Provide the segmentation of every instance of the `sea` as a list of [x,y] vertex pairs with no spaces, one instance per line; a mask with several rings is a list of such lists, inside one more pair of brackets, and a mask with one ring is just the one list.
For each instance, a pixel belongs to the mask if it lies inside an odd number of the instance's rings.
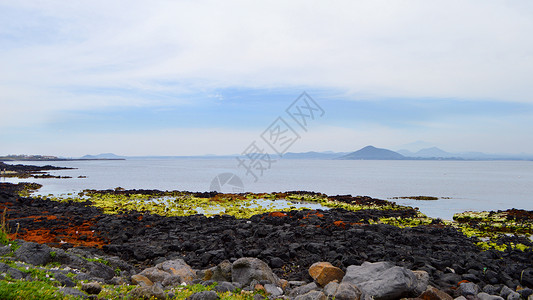
[[[308,160],[282,159],[262,165],[246,165],[234,158],[174,158],[158,159],[149,159],[9,162],[13,164],[51,165],[76,169],[48,171],[50,174],[72,178],[27,179],[3,178],[2,182],[36,182],[44,185],[36,194],[42,195],[76,193],[85,189],[113,189],[119,187],[127,189],[150,189],[200,192],[218,189],[222,192],[264,192],[311,191],[334,195],[359,195],[394,201],[399,204],[418,207],[421,212],[431,217],[451,220],[455,213],[467,211],[504,210],[512,208],[533,210],[533,161],[475,161],[403,160],[399,161],[381,160]],[[433,196],[439,200],[396,199],[411,196]]]

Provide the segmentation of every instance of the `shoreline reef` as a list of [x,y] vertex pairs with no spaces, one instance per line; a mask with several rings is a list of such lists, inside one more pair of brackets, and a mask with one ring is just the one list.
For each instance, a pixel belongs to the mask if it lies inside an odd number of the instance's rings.
[[[533,292],[533,254],[531,250],[531,212],[516,210],[487,213],[464,213],[453,224],[437,219],[423,218],[416,209],[396,206],[391,202],[365,197],[338,196],[328,197],[345,206],[354,204],[357,209],[333,208],[326,210],[302,210],[271,211],[240,218],[229,215],[200,215],[166,216],[147,211],[137,211],[128,206],[111,212],[95,205],[94,195],[107,195],[114,199],[143,196],[159,198],[170,192],[133,190],[87,191],[84,197],[56,201],[42,197],[28,197],[28,185],[1,183],[0,188],[0,208],[4,213],[5,246],[0,247],[2,276],[0,283],[0,296],[21,284],[43,284],[54,297],[91,297],[117,298],[126,297],[142,299],[143,297],[188,299],[253,299],[269,297],[273,299],[361,299],[371,297],[375,299],[426,298],[430,295],[441,295],[437,299],[502,297],[506,299],[527,299]],[[191,193],[188,199],[210,199],[215,203],[238,201],[243,196],[212,193]],[[275,197],[313,196],[310,192],[254,195],[257,197]],[[481,237],[483,231],[490,237]]]

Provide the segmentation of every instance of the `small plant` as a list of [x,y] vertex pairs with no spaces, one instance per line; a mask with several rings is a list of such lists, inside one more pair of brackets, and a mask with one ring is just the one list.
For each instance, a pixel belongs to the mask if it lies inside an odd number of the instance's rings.
[[10,243],[9,232],[10,231],[8,223],[6,221],[6,216],[7,208],[5,208],[2,214],[0,222],[0,242],[2,245],[6,245]]

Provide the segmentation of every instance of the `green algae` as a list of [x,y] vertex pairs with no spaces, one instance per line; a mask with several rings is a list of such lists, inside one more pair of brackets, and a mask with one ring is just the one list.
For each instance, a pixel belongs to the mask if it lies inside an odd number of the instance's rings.
[[[125,191],[121,188],[114,191],[103,191],[87,190],[76,195],[67,194],[59,197],[49,196],[49,200],[65,202],[71,201],[78,202],[84,202],[99,208],[106,214],[118,214],[131,211],[155,214],[163,216],[187,216],[201,214],[209,217],[219,215],[229,215],[239,218],[249,218],[254,215],[275,212],[283,212],[307,209],[313,204],[318,204],[326,208],[338,208],[350,211],[373,210],[415,210],[417,214],[406,217],[392,217],[369,220],[369,224],[387,224],[402,228],[421,226],[451,226],[462,232],[465,236],[475,238],[474,243],[484,250],[491,249],[502,251],[514,249],[524,251],[529,250],[531,243],[511,242],[501,242],[502,236],[512,234],[518,236],[531,236],[533,232],[533,219],[505,212],[466,212],[454,215],[453,221],[445,221],[427,217],[415,208],[399,205],[394,202],[380,200],[376,201],[367,201],[361,197],[351,197],[347,200],[316,193],[295,192],[277,193],[218,194],[213,197],[203,197],[193,193],[173,191],[149,193]],[[275,202],[279,200],[286,204],[283,208]],[[300,203],[309,203],[309,207],[305,205]]]
[[533,233],[533,220],[528,217],[521,217],[520,214],[528,214],[524,211],[509,210],[507,211],[489,212],[485,211],[479,212],[471,212],[471,211],[460,213],[454,215],[452,225],[462,232],[466,236],[481,239],[475,244],[484,250],[493,249],[500,251],[513,250],[525,251],[532,248],[522,243],[512,242],[504,243],[500,241],[503,237],[511,235],[514,237],[530,237]]

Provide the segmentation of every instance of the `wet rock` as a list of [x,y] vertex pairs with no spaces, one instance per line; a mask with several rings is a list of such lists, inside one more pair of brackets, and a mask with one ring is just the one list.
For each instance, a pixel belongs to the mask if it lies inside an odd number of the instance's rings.
[[307,293],[306,294],[295,297],[295,300],[326,300],[327,298],[323,292],[319,291],[311,291]]
[[345,274],[342,270],[334,266],[328,262],[317,262],[312,265],[309,269],[309,275],[316,281],[318,285],[323,286],[327,285],[329,282],[334,281],[340,282],[343,278]]
[[213,291],[202,291],[204,292],[200,292],[193,294],[186,299],[188,300],[215,300],[219,299],[218,295]]
[[145,276],[138,274],[131,276],[131,280],[133,284],[138,285],[145,287],[149,287],[153,285],[154,283],[149,279]]
[[245,257],[247,258],[241,258],[235,261],[232,266],[232,281],[241,283],[245,286],[250,284],[252,280],[256,280],[260,281],[264,280],[277,285],[279,280],[273,273],[269,266],[264,262],[256,258]]
[[372,263],[366,262],[359,266],[348,266],[345,277],[342,281],[356,285],[362,291],[363,295],[372,297],[375,299],[381,299],[385,300],[398,298],[410,295],[415,289],[417,285],[416,277],[413,272],[404,268],[396,266],[388,262],[382,262]]
[[39,244],[31,242],[24,242],[14,253],[16,258],[21,261],[34,265],[46,265],[51,259],[51,254],[50,256],[51,248],[46,245]]
[[87,293],[88,294],[92,295],[96,295],[100,293],[102,289],[101,285],[97,282],[91,282],[89,283],[82,283],[81,289]]

